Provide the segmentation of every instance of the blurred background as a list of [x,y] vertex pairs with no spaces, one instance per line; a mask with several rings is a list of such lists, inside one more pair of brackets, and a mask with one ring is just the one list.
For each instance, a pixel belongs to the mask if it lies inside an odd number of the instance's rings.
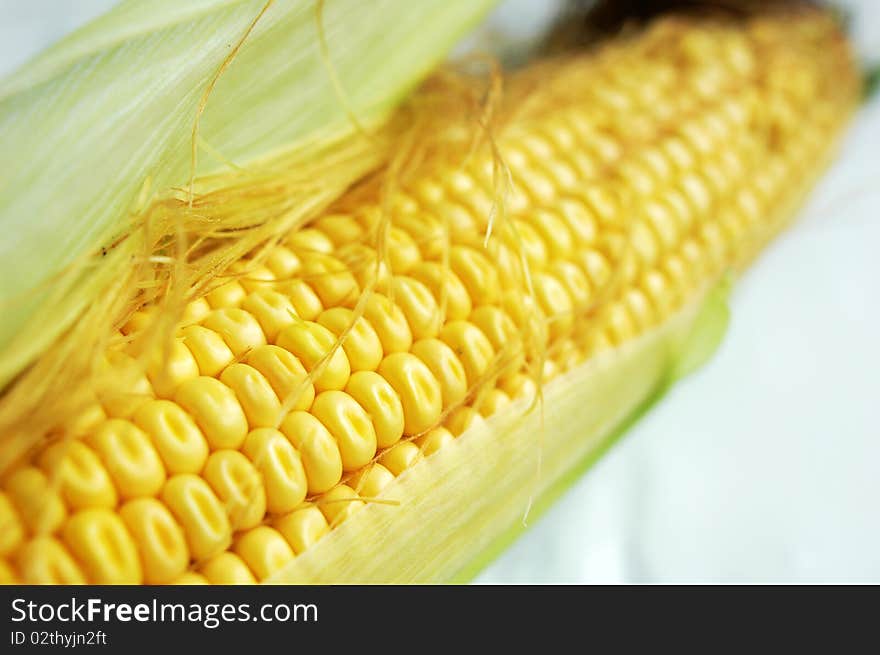
[[[880,97],[862,107],[845,138],[839,158],[803,208],[798,222],[772,245],[737,284],[732,299],[732,322],[725,341],[707,366],[681,383],[520,539],[476,579],[480,583],[767,582],[880,582]],[[0,76],[7,74],[46,45],[114,5],[114,0],[0,0]],[[528,46],[556,18],[564,0],[506,0],[458,50],[487,49],[500,53]],[[864,61],[880,62],[880,3],[875,0],[839,0],[831,3],[850,15],[852,36]]]

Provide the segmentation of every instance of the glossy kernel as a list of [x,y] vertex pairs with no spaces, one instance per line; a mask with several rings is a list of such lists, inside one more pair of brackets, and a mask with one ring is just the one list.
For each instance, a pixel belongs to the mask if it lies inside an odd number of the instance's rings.
[[267,510],[271,513],[286,513],[296,508],[306,497],[308,484],[306,475],[300,455],[283,434],[277,430],[269,428],[261,428],[250,432],[242,450],[263,478]]
[[334,348],[338,339],[331,331],[316,322],[302,321],[288,327],[280,333],[277,344],[297,357],[309,372],[318,371],[313,379],[315,391],[319,392],[331,389],[343,389],[350,374],[350,365],[343,348]]
[[225,508],[203,478],[189,474],[182,474],[171,477],[166,483],[160,498],[172,512],[184,531],[189,549],[194,559],[198,561],[206,559],[226,550],[231,542],[232,529]]
[[248,423],[244,412],[232,389],[217,379],[202,376],[183,383],[175,395],[175,401],[193,417],[212,449],[230,448],[234,449],[239,448],[248,432]]
[[233,552],[226,551],[211,558],[202,564],[199,571],[211,584],[226,585],[237,585],[256,584],[257,581],[250,569],[243,559]]
[[373,424],[378,448],[385,448],[394,444],[402,437],[404,428],[404,419],[403,408],[400,398],[387,381],[380,375],[372,371],[361,371],[351,376],[345,390],[368,414]]
[[148,584],[167,584],[184,573],[189,562],[189,552],[183,530],[165,506],[155,498],[140,498],[126,503],[119,509],[119,514],[136,543],[143,569],[144,581]]
[[259,323],[249,312],[235,308],[224,308],[215,310],[202,320],[202,326],[219,334],[232,352],[235,357],[240,357],[255,347],[266,344],[266,338]]
[[63,538],[72,555],[81,563],[90,582],[97,584],[141,584],[143,580],[140,558],[135,543],[119,515],[113,511],[106,509],[85,509],[70,517],[63,530]]
[[329,529],[327,521],[321,511],[315,505],[309,505],[296,510],[276,520],[273,525],[287,541],[297,555],[304,552],[321,538]]
[[43,536],[31,539],[20,548],[16,554],[15,560],[22,582],[26,584],[49,585],[79,585],[88,583],[85,574],[80,566],[74,559],[62,542],[55,538]]
[[349,330],[342,345],[350,365],[351,371],[372,371],[377,368],[383,356],[383,346],[378,336],[370,323],[362,316],[354,320],[355,315],[352,310],[340,307],[325,310],[318,318],[318,322],[333,333],[337,337],[341,337],[346,330]]
[[410,352],[423,362],[440,385],[442,398],[442,408],[446,409],[463,401],[468,389],[468,381],[462,361],[448,345],[439,339],[425,339],[415,342]]
[[239,451],[229,450],[220,450],[211,454],[207,461],[202,475],[211,487],[224,507],[234,530],[248,529],[257,525],[262,521],[266,511],[266,495],[261,476],[250,460]]
[[117,494],[110,476],[96,453],[85,444],[78,440],[65,440],[51,445],[40,456],[39,463],[50,481],[55,485],[69,507],[75,509],[94,507],[114,508],[117,502]]
[[206,461],[209,451],[208,443],[193,418],[176,403],[166,400],[157,400],[146,403],[138,409],[133,418],[134,423],[149,436],[168,473],[172,474],[185,473],[198,473]]
[[248,531],[237,537],[234,546],[234,550],[248,566],[258,581],[263,581],[279,571],[287,564],[294,559],[295,555],[289,544],[278,531],[268,526],[259,526]]
[[226,367],[219,380],[233,391],[246,417],[250,427],[274,427],[281,420],[281,404],[274,390],[266,378],[255,368],[246,364],[238,363]]
[[145,432],[129,421],[112,420],[106,422],[88,441],[100,456],[123,499],[127,499],[158,494],[166,479],[165,469],[156,449]]
[[397,352],[405,352],[412,346],[412,332],[405,316],[400,306],[384,295],[379,293],[373,293],[367,301],[364,311],[364,315],[377,334],[382,345],[383,352],[387,354]]
[[440,339],[447,344],[461,361],[470,387],[480,382],[485,374],[490,371],[495,355],[495,351],[485,334],[472,323],[465,321],[453,321],[446,324],[440,334]]
[[368,463],[374,455],[377,447],[376,434],[370,417],[351,395],[340,391],[328,391],[317,395],[310,412],[326,427],[338,444],[344,471],[354,471]]
[[425,364],[415,355],[408,353],[395,353],[386,357],[380,365],[378,372],[391,386],[400,398],[404,414],[404,435],[409,436],[419,434],[435,425],[439,419],[442,409],[442,390],[440,384]]
[[301,411],[293,411],[282,422],[280,429],[300,454],[308,483],[308,494],[315,494],[327,491],[340,481],[343,469],[339,445],[324,425],[312,414]]
[[18,512],[19,516],[32,534],[40,535],[53,533],[62,525],[67,516],[67,510],[64,502],[55,487],[41,470],[35,467],[23,467],[10,474],[3,485],[8,497]]
[[249,353],[246,363],[259,371],[268,382],[283,405],[287,403],[290,408],[294,410],[308,409],[312,404],[315,394],[314,384],[308,380],[308,373],[298,358],[287,350],[275,345],[269,345],[256,348]]

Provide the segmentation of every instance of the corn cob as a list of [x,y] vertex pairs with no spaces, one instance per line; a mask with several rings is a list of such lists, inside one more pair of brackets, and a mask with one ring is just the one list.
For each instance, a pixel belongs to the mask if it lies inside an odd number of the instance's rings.
[[[592,432],[606,435],[662,385],[673,347],[689,329],[708,293],[728,272],[742,268],[784,224],[822,166],[858,95],[857,75],[836,25],[819,11],[801,10],[734,22],[671,17],[587,55],[544,62],[513,77],[492,148],[441,147],[388,190],[389,171],[353,189],[322,216],[235,264],[223,282],[189,304],[172,340],[159,344],[143,337],[160,307],[147,306],[128,318],[104,365],[120,384],[46,435],[34,452],[3,475],[0,497],[0,581],[36,583],[248,583],[262,581],[446,580],[467,570],[463,538],[490,550],[533,485],[544,492],[573,468],[560,459],[596,448],[591,442],[560,452],[554,429],[570,422],[566,439]],[[452,512],[473,532],[440,534]],[[545,435],[532,409],[544,394]],[[512,477],[521,496],[506,497],[504,475]],[[578,428],[576,404],[595,415]],[[428,492],[454,495],[432,504]]]

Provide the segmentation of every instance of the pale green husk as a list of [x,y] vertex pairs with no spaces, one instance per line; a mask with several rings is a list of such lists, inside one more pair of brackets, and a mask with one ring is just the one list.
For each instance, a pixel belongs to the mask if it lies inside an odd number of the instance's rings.
[[[186,187],[191,171],[191,137],[199,103],[214,75],[267,3],[263,0],[129,0],[44,52],[0,84],[0,310],[0,389],[58,337],[88,303],[104,292],[131,252],[119,248],[105,259],[82,266],[84,258],[124,236],[139,199],[155,197],[171,187]],[[456,40],[485,13],[494,0],[326,0],[322,10],[328,54],[344,93],[335,88],[320,47],[314,0],[274,0],[212,91],[200,125],[199,175],[234,165],[241,166],[313,140],[340,136],[353,130],[350,113],[367,126],[383,120],[398,101],[444,57]]]
[[723,337],[729,318],[727,302],[728,284],[724,282],[648,334],[596,357],[544,386],[544,405],[526,413],[528,401],[521,401],[494,415],[488,422],[472,427],[452,443],[411,467],[382,490],[381,499],[401,502],[397,505],[375,503],[358,510],[268,582],[286,584],[444,583],[468,581],[523,531],[527,507],[529,524],[535,522],[540,514],[681,376],[693,371],[710,357]]

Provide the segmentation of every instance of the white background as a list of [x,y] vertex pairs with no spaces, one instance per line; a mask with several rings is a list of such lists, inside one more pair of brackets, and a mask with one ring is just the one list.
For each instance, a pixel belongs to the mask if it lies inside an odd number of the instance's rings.
[[[733,316],[730,331],[715,358],[701,371],[684,381],[528,532],[478,578],[478,582],[779,582],[880,581],[880,304],[880,96],[861,111],[847,137],[841,157],[813,195],[795,227],[778,239],[738,284],[732,300]],[[14,69],[37,50],[113,4],[110,0],[0,0],[0,75]],[[508,0],[495,12],[484,32],[521,40],[539,28],[559,3],[548,0]],[[837,2],[852,9],[855,40],[864,56],[880,60],[880,1]]]

